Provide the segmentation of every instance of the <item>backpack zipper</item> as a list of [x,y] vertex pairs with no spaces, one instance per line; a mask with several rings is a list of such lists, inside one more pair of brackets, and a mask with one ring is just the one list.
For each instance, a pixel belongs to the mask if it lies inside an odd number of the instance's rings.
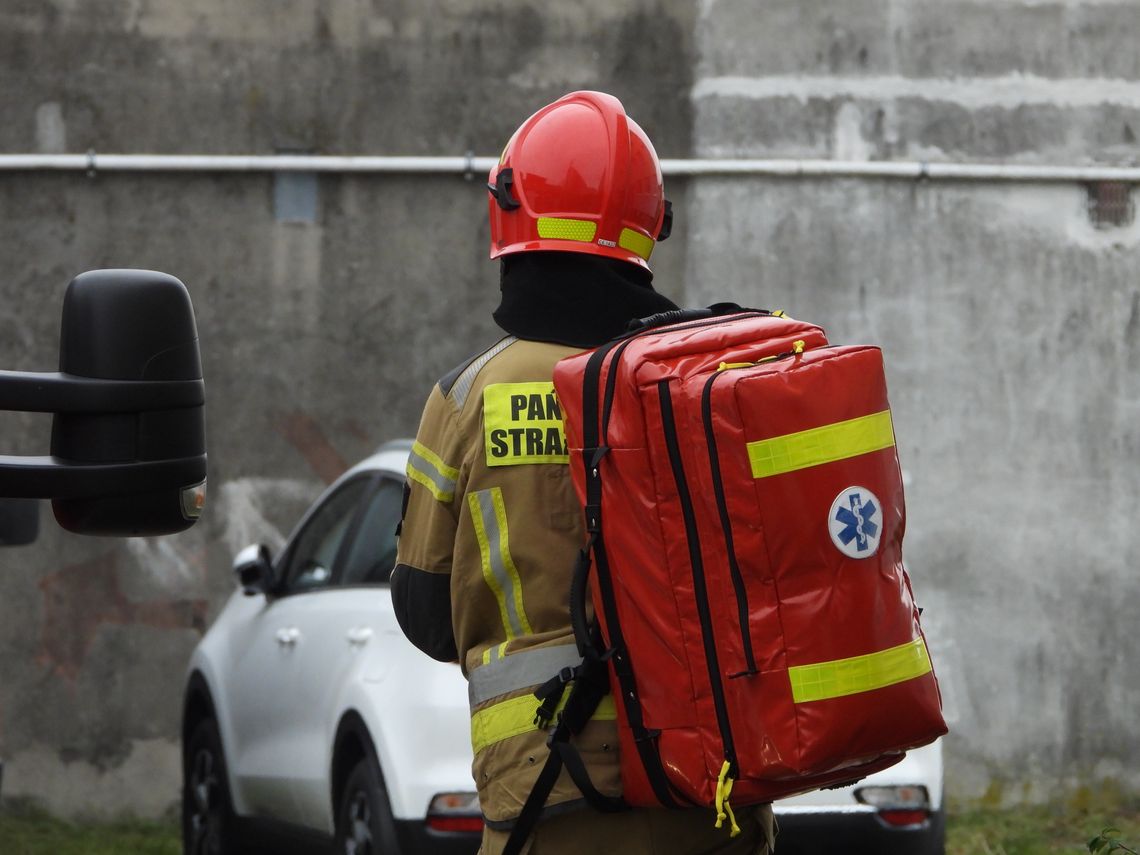
[[723,371],[719,370],[711,374],[703,389],[702,398],[702,418],[705,431],[715,498],[725,541],[729,568],[737,602],[739,629],[747,667],[745,671],[729,675],[730,679],[742,676],[753,676],[758,673],[753,652],[748,621],[749,612],[746,589],[736,556],[733,538],[724,490],[715,434],[712,423],[711,392],[713,384]]
[[657,383],[666,444],[682,510],[693,577],[697,608],[701,627],[703,644],[718,726],[721,735],[728,778],[736,778],[738,767],[715,642],[695,515],[680,453],[668,380],[662,380]]
[[738,564],[723,485],[723,478],[712,420],[711,393],[714,382],[726,370],[751,367],[776,361],[802,354],[805,348],[804,340],[796,340],[789,351],[760,359],[754,362],[722,363],[710,376],[703,387],[701,408],[716,503],[725,541],[729,568],[737,602],[739,628],[747,667],[745,671],[729,675],[729,679],[745,676],[753,676],[759,673],[755,661],[748,622],[749,613],[746,587]]

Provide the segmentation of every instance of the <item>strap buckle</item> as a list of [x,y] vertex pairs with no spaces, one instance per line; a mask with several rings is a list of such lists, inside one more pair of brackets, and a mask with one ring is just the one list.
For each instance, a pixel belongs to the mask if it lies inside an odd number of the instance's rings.
[[536,711],[533,723],[539,729],[546,730],[555,719],[557,709],[567,685],[577,677],[580,667],[565,666],[553,677],[537,688],[533,694],[541,702]]

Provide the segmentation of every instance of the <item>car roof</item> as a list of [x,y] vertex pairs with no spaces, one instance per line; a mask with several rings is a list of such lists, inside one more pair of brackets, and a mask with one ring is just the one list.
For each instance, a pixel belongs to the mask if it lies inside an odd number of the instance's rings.
[[333,486],[362,472],[371,471],[381,471],[400,478],[404,477],[407,459],[414,443],[411,439],[401,438],[384,443],[371,455],[355,464],[338,478]]

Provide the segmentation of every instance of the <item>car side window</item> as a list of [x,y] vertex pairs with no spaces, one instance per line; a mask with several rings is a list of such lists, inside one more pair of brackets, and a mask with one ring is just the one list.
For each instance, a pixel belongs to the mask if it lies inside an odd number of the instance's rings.
[[286,557],[286,565],[281,569],[282,593],[288,594],[324,588],[332,584],[337,555],[356,515],[372,477],[366,474],[349,481],[325,500],[313,514],[295,540]]
[[368,499],[358,527],[356,536],[349,549],[338,584],[344,586],[383,584],[387,583],[396,559],[396,529],[401,517],[403,490],[402,483],[392,478],[380,478],[376,489]]

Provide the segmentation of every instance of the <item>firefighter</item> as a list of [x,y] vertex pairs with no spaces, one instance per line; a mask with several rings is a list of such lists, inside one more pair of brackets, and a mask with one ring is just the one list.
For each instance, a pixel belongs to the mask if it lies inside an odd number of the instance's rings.
[[[545,724],[533,692],[555,674],[580,662],[571,627],[568,592],[574,560],[584,540],[581,509],[573,490],[552,371],[560,359],[620,335],[629,319],[677,308],[653,288],[648,260],[657,240],[666,237],[671,224],[658,159],[650,140],[613,95],[576,91],[539,110],[517,129],[489,177],[490,257],[500,259],[502,300],[493,317],[507,336],[445,375],[430,392],[409,461],[405,511],[391,588],[397,616],[410,641],[437,660],[458,661],[469,681],[474,757],[473,772],[485,821],[482,855],[500,854],[549,754]],[[666,853],[764,853],[772,843],[772,814],[769,806],[737,812],[743,833],[733,838],[715,826],[709,810],[639,809],[606,814],[588,809],[581,791],[564,769],[555,783],[527,848],[534,855],[577,852]],[[601,705],[572,741],[601,799],[621,795],[613,704]]]

